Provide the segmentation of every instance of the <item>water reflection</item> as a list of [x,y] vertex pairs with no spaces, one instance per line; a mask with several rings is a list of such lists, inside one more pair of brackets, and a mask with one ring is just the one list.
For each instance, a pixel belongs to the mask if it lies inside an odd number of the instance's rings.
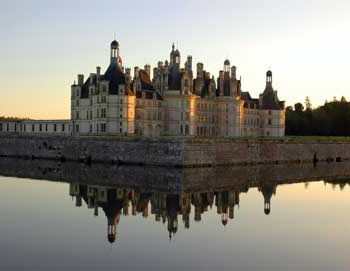
[[[318,164],[316,169],[312,164],[255,166],[249,167],[176,169],[172,168],[137,167],[96,164],[89,166],[77,163],[58,163],[53,161],[5,159],[0,158],[0,175],[25,178],[1,178],[0,214],[2,219],[0,230],[0,251],[4,259],[0,269],[18,269],[22,266],[37,270],[43,262],[42,269],[50,269],[54,265],[62,269],[74,269],[78,258],[81,269],[90,269],[98,264],[112,270],[118,261],[120,269],[140,269],[140,262],[148,269],[221,270],[282,270],[291,265],[290,270],[349,269],[350,263],[347,257],[349,237],[345,234],[349,221],[346,211],[350,208],[347,192],[342,192],[350,181],[350,163]],[[13,234],[21,238],[12,239]],[[73,203],[66,199],[72,197]]]
[[[229,219],[234,219],[234,210],[235,206],[239,205],[239,197],[240,191],[233,191],[207,192],[203,193],[199,192],[191,193],[181,192],[178,194],[169,194],[165,192],[155,192],[149,193],[120,187],[116,188],[78,184],[70,184],[70,194],[75,200],[75,204],[78,208],[82,206],[82,201],[86,202],[87,208],[94,210],[94,215],[98,216],[100,207],[102,209],[107,219],[107,240],[112,243],[116,240],[117,232],[117,227],[122,216],[142,214],[142,217],[149,218],[149,205],[151,209],[150,213],[154,216],[154,220],[166,224],[170,239],[175,235],[178,229],[179,220],[181,219],[186,229],[190,229],[190,217],[192,206],[194,210],[194,221],[198,222],[202,220],[202,215],[204,214],[215,205],[216,210],[221,219],[223,226],[227,225]],[[270,203],[270,198],[265,200]]]
[[[235,208],[239,207],[240,199],[240,194],[248,192],[248,190],[245,191],[232,189],[223,191],[187,192],[182,191],[177,194],[168,193],[163,191],[144,192],[140,190],[120,187],[112,187],[74,183],[69,183],[69,194],[75,201],[75,207],[81,207],[83,200],[88,209],[93,209],[94,216],[99,216],[99,207],[107,218],[107,239],[110,243],[114,243],[117,239],[118,225],[122,216],[136,215],[141,214],[143,218],[149,218],[149,213],[153,216],[155,221],[163,224],[167,226],[168,234],[170,240],[178,232],[178,224],[181,219],[185,229],[190,229],[190,220],[191,210],[194,210],[193,221],[200,222],[205,217],[205,213],[214,208],[223,226],[227,225],[229,221],[234,219]],[[276,193],[277,185],[267,182],[259,184],[258,189],[263,198],[263,210],[265,215],[269,215],[271,211],[271,199]],[[349,182],[348,180],[329,180],[324,183],[330,183],[334,187],[339,186],[342,191]]]

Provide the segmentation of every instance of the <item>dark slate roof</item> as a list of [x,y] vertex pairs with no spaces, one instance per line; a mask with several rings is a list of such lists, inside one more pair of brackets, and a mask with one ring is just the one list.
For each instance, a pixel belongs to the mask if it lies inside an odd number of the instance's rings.
[[251,96],[249,92],[241,92],[241,99],[244,100],[244,107],[247,108],[253,108],[251,109],[255,108],[258,109],[259,107],[259,99],[255,99],[251,98]]
[[89,85],[90,77],[89,77],[82,86],[81,97],[82,98],[88,98],[89,94]]
[[121,84],[125,84],[125,76],[121,68],[117,63],[113,62],[109,65],[109,66],[104,75],[104,80],[108,80],[109,82],[109,94],[118,94],[118,86]]
[[168,80],[168,84],[169,90],[181,90],[181,83],[182,75],[180,70],[178,66],[179,65],[173,65],[170,70]]
[[241,92],[241,99],[247,101],[251,101],[252,100],[251,96],[249,92]]
[[263,93],[262,104],[262,109],[269,110],[281,110],[281,106],[278,98],[274,91],[271,83],[267,83],[266,87]]
[[[109,83],[109,94],[116,95],[118,94],[118,89],[121,84],[123,85],[126,84],[125,77],[125,75],[120,66],[113,62],[112,62],[109,66],[104,75],[100,75],[100,80],[107,80]],[[97,78],[95,75],[93,78],[92,84],[90,84],[90,75],[89,77],[85,82],[82,87],[81,98],[88,98],[89,94],[89,86],[92,85],[96,85]],[[126,95],[134,95],[130,88],[126,87],[125,94]]]
[[224,62],[224,65],[230,65],[230,62],[227,58]]
[[111,46],[112,48],[115,47],[119,47],[119,45],[118,41],[114,40],[111,42]]

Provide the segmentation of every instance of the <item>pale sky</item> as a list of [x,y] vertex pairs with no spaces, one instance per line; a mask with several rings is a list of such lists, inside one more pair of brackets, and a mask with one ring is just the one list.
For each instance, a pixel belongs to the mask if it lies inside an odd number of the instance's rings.
[[197,62],[203,62],[205,69],[217,77],[225,59],[229,58],[232,65],[237,66],[238,76],[242,76],[243,90],[250,92],[253,97],[257,97],[265,88],[265,73],[269,68],[274,72],[273,84],[279,95],[280,100],[286,100],[287,105],[291,105],[299,101],[304,102],[306,96],[310,97],[313,105],[318,106],[329,100],[344,96],[350,101],[350,0],[273,0],[269,1],[257,0],[222,0],[218,1],[202,0],[179,0],[175,1],[157,0],[110,1],[32,0],[1,0],[0,17],[0,62],[1,85],[0,90],[0,115],[26,117],[37,119],[58,119],[70,117],[70,87],[78,73],[83,73],[85,78],[99,66],[105,71],[109,63],[109,45],[115,34],[119,43],[124,66],[129,67],[142,66],[147,63],[154,67],[158,61],[168,59],[172,42],[178,44],[183,64],[187,55],[193,55],[194,69]]

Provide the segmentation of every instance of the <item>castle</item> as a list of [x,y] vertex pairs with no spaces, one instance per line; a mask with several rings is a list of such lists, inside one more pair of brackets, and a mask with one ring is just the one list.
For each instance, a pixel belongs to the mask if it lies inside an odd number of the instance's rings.
[[128,135],[151,136],[212,136],[227,137],[250,136],[265,136],[280,137],[285,135],[285,102],[279,101],[277,93],[272,86],[272,71],[267,71],[266,76],[266,87],[262,94],[256,99],[251,97],[249,93],[241,90],[241,80],[236,78],[236,66],[230,66],[230,60],[225,60],[223,69],[216,80],[210,73],[205,71],[202,63],[197,64],[195,76],[192,67],[192,57],[188,56],[182,68],[181,65],[181,53],[173,44],[170,54],[170,61],[159,62],[153,70],[153,79],[151,79],[151,65],[145,65],[143,70],[135,66],[132,77],[130,68],[125,68],[122,61],[119,42],[115,40],[110,44],[110,64],[105,73],[101,74],[101,68],[97,67],[95,73],[91,73],[86,81],[83,74],[78,75],[78,79],[71,87],[71,119],[56,121],[29,120],[19,121],[0,121],[0,132],[70,135]]

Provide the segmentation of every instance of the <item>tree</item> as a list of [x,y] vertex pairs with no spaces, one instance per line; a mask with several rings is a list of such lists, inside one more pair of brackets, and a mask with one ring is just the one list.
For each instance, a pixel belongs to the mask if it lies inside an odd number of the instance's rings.
[[301,103],[296,103],[294,106],[294,110],[290,105],[286,110],[286,135],[296,135],[303,136],[308,135],[331,136],[350,136],[350,102],[345,101],[347,100],[343,96],[339,102],[335,99],[330,102],[325,101],[325,104],[314,109],[312,109],[310,99],[306,96],[305,103],[306,110]]
[[312,105],[309,97],[307,96],[306,95],[305,104],[306,111],[311,111],[312,109]]
[[294,106],[296,112],[302,112],[304,109],[303,105],[300,103],[296,103]]

